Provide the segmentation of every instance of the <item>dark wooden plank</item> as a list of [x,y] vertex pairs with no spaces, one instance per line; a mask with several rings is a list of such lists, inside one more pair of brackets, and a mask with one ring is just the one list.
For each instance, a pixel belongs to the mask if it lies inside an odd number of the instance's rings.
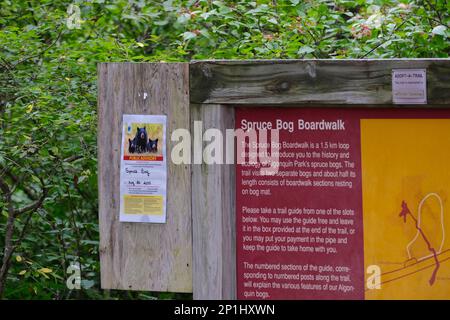
[[185,165],[176,165],[168,159],[167,204],[167,224],[129,223],[119,221],[120,175],[120,150],[122,127],[122,114],[164,114],[168,116],[166,149],[169,156],[172,148],[170,137],[173,130],[179,128],[189,128],[188,63],[167,64],[103,63],[98,65],[98,123],[99,209],[100,233],[101,287],[109,289],[142,290],[180,292],[192,292],[192,240],[191,217],[191,180],[190,167]]
[[241,61],[224,60],[191,62],[190,67],[190,97],[191,103],[259,105],[325,105],[329,104],[340,105],[392,105],[391,80],[392,69],[405,69],[427,68],[427,82],[428,104],[447,107],[450,103],[450,59],[395,59],[393,60],[263,60]]

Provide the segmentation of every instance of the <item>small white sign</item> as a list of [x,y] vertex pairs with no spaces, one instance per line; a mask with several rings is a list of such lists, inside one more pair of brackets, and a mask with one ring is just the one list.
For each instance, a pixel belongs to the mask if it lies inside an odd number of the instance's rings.
[[394,104],[426,104],[427,102],[426,73],[426,69],[392,69],[392,95]]
[[123,128],[122,133],[120,179],[120,221],[133,222],[166,223],[167,173],[166,144],[166,115],[123,115]]

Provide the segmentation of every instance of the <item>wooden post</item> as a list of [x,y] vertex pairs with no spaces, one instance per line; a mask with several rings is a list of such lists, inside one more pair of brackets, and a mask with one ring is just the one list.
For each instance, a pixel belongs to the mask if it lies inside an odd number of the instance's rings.
[[[235,165],[215,164],[210,165],[204,164],[192,164],[192,203],[193,225],[193,281],[194,299],[232,299],[236,298],[235,209]],[[209,128],[219,129],[225,135],[225,129],[234,129],[234,109],[220,105],[191,105],[191,133],[194,132],[194,120],[202,121],[203,131]],[[206,145],[201,141],[202,137],[197,137],[199,145]]]
[[144,290],[155,291],[192,292],[191,180],[190,167],[186,165],[175,165],[168,159],[167,204],[167,224],[129,223],[119,221],[119,206],[120,152],[122,121],[122,114],[167,114],[167,154],[169,158],[172,147],[170,137],[173,130],[179,128],[189,128],[189,72],[187,63],[168,64],[164,63],[153,64],[147,63],[138,64],[130,63],[101,63],[98,68],[99,77],[98,82],[99,97],[98,102],[98,138],[100,249],[101,271],[101,287],[107,289]]

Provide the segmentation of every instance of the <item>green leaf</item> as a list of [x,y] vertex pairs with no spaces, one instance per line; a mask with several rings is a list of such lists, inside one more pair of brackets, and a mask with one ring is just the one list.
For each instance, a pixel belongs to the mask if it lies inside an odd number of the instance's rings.
[[164,26],[168,24],[169,22],[169,20],[167,19],[163,20],[161,20],[153,22],[153,24],[157,25],[158,26]]
[[89,289],[93,287],[95,283],[93,280],[87,280],[83,279],[82,281],[81,279],[81,286],[85,289]]
[[34,106],[33,105],[32,103],[28,105],[26,111],[26,113],[31,113],[31,111],[32,111]]
[[312,48],[306,45],[304,46],[303,46],[299,49],[297,53],[299,54],[297,55],[302,55],[314,52],[315,50]]
[[278,25],[278,21],[274,18],[270,18],[269,20],[268,18],[268,22],[272,23],[273,24]]
[[447,27],[443,25],[439,25],[434,28],[433,27],[432,34],[436,35],[440,35],[446,37],[447,35],[446,30],[447,32]]
[[49,149],[53,152],[54,155],[58,155],[59,150],[58,147],[54,146]]
[[186,41],[194,38],[197,36],[195,33],[191,32],[184,32],[182,35],[184,40]]

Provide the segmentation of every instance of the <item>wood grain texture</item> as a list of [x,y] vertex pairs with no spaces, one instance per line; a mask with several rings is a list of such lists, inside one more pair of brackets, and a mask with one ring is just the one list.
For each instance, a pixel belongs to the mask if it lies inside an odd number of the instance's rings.
[[306,105],[317,106],[331,104],[349,106],[362,104],[392,106],[391,74],[393,69],[400,69],[427,68],[427,84],[428,104],[443,107],[450,105],[450,59],[395,59],[393,60],[257,60],[239,61],[225,60],[192,62],[190,66],[190,103],[258,105]]
[[[203,164],[192,164],[192,204],[193,226],[193,281],[194,299],[236,299],[236,269],[235,214],[235,165],[215,164],[211,165]],[[194,132],[193,120],[201,120],[203,124],[203,130],[210,128],[218,128],[224,133],[226,129],[234,129],[234,110],[220,105],[207,106],[197,105],[191,105],[191,132]],[[197,141],[204,146],[208,143],[202,143],[201,138]]]
[[179,128],[189,128],[189,76],[188,63],[165,64],[103,63],[98,65],[98,165],[100,240],[101,286],[106,289],[144,290],[179,292],[192,292],[192,245],[191,212],[191,176],[189,166],[175,165],[168,159],[167,204],[167,224],[129,223],[119,221],[120,173],[120,149],[122,129],[122,114],[167,114],[167,155],[170,155],[171,145],[170,138],[172,130]]

